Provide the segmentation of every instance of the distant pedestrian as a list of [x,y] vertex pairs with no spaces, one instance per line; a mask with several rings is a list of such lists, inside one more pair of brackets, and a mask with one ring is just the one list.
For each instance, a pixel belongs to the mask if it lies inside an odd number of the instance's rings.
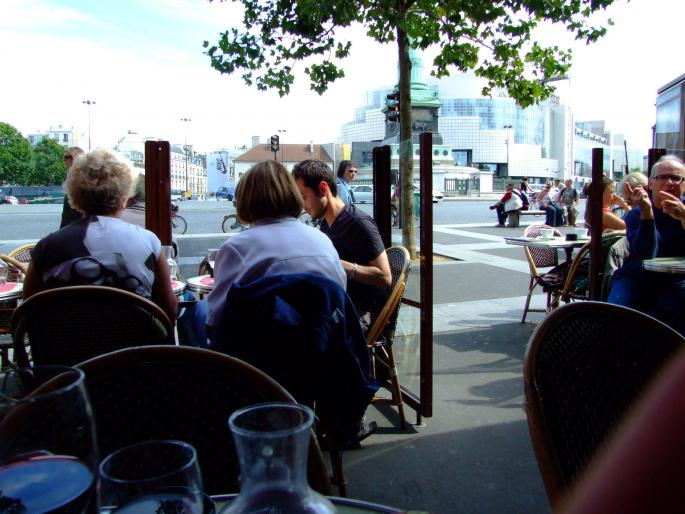
[[563,209],[554,203],[554,199],[555,195],[554,190],[554,181],[548,181],[545,186],[540,192],[537,197],[540,205],[541,210],[546,211],[546,223],[548,226],[555,227],[563,225]]
[[357,171],[357,167],[354,161],[348,160],[344,160],[340,162],[337,174],[337,182],[338,196],[346,205],[353,205],[355,202],[354,194],[351,188],[351,182],[355,179]]
[[571,179],[567,179],[564,183],[563,187],[559,192],[556,198],[556,201],[560,207],[564,210],[566,219],[565,226],[576,226],[576,221],[578,210],[579,198],[579,194],[575,187],[573,187],[573,182]]

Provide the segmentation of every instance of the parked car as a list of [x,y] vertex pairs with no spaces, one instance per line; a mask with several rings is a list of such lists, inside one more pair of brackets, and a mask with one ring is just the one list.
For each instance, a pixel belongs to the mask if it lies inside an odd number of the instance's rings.
[[[432,189],[432,199],[433,203],[438,203],[444,199],[444,193],[438,190],[434,189]],[[414,191],[419,191],[420,187],[419,183],[418,182],[414,182]]]
[[351,188],[354,195],[355,203],[373,203],[373,185],[352,185]]
[[0,203],[5,204],[7,204],[18,205],[19,203],[18,199],[14,196],[8,195],[6,195],[1,198],[0,199]]
[[224,199],[231,201],[234,199],[235,193],[235,186],[227,186],[225,187],[219,187],[215,195],[217,200]]

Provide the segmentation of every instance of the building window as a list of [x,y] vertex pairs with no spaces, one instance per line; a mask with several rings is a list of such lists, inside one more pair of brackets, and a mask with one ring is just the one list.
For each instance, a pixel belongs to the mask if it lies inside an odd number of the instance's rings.
[[63,136],[63,142],[65,142],[65,143],[69,141],[69,138],[67,133],[64,133]]

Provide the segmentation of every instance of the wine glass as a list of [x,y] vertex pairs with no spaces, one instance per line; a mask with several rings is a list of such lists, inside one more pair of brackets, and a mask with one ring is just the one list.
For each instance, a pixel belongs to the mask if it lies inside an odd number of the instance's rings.
[[190,514],[203,514],[205,510],[205,497],[202,491],[202,480],[195,449],[185,442],[169,440],[153,440],[139,443],[118,450],[104,459],[100,466],[100,503],[104,511],[119,514],[135,513]]
[[3,371],[0,375],[0,505],[5,506],[3,512],[25,512],[96,513],[98,508],[95,490],[98,457],[96,448],[94,424],[81,370],[56,365]]

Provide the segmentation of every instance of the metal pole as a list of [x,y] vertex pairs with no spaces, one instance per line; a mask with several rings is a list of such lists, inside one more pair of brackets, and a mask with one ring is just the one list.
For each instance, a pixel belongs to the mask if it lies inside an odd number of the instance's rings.
[[[185,191],[184,196],[187,200],[187,193],[191,190],[189,189],[188,168],[188,162],[189,156],[188,156],[187,133],[187,128],[184,132],[184,143],[185,165]],[[191,122],[191,118],[181,118],[180,121],[187,123]]]
[[95,101],[89,100],[84,100],[86,101],[82,101],[82,103],[87,105],[88,107],[88,150],[90,153],[91,149],[91,105],[95,105],[96,103]]

